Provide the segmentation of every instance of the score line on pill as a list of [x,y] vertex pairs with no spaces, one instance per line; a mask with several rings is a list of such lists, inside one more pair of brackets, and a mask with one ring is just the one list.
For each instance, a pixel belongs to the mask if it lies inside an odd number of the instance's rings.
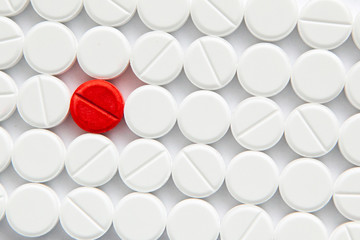
[[18,95],[18,89],[16,84],[12,78],[7,74],[4,72],[0,71],[0,105],[2,106],[0,110],[0,122],[6,120],[15,112],[16,108],[17,101]]

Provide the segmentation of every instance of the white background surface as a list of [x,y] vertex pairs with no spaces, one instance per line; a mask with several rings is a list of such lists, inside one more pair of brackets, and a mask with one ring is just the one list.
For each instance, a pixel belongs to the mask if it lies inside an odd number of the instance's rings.
[[[235,48],[239,57],[248,46],[261,42],[251,35],[243,22],[238,30],[226,38]],[[299,158],[287,145],[284,136],[275,147],[265,152],[273,158],[281,171],[291,160]],[[284,49],[290,57],[292,65],[298,56],[310,49],[303,43],[295,29],[290,36],[276,44]],[[245,150],[234,139],[229,129],[225,137],[213,145],[223,156],[227,165],[234,156]],[[233,111],[240,101],[250,96],[241,87],[236,77],[229,85],[217,92],[225,98]],[[224,183],[220,190],[206,200],[214,205],[221,217],[230,209],[240,203],[231,198]],[[345,170],[352,167],[342,156],[336,146],[330,153],[320,159],[330,168],[334,180]],[[165,86],[172,93],[179,104],[190,93],[198,89],[188,81],[183,72],[174,82]],[[330,234],[336,226],[347,221],[336,211],[332,199],[327,206],[315,213],[325,224]],[[350,36],[344,45],[332,51],[342,59],[347,70],[360,59],[360,50],[356,48]],[[162,200],[169,211],[178,202],[187,197],[178,191],[171,179],[164,187],[154,193]],[[331,108],[337,116],[340,124],[358,111],[352,107],[342,92],[336,99],[325,105]],[[286,117],[293,109],[304,102],[297,97],[289,84],[286,89],[272,99],[280,105]],[[120,151],[131,141],[137,138],[127,127],[123,119],[116,128],[105,134],[112,139]],[[275,226],[282,217],[293,211],[282,201],[278,192],[268,203],[260,205],[272,216]],[[63,124],[50,130],[58,134],[68,146],[72,140],[85,132],[76,126],[70,115]],[[192,42],[203,35],[195,27],[189,17],[184,27],[172,34],[178,39],[185,50]],[[178,150],[191,143],[182,136],[177,125],[169,134],[159,140],[167,146],[173,157],[177,154]],[[122,76],[111,81],[119,88],[125,98],[137,87],[143,84],[134,76],[130,67]],[[101,187],[111,198],[114,205],[131,190],[125,186],[118,174],[110,182]],[[128,24],[119,28],[133,45],[138,37],[150,30],[144,25],[136,14]],[[62,200],[64,196],[79,185],[72,181],[64,170],[58,177],[46,184],[53,188]],[[69,87],[72,92],[78,85],[92,78],[84,74],[77,63],[66,73],[59,76]],[[66,24],[75,34],[78,39],[89,29],[96,25],[83,10],[77,18]],[[37,74],[27,64],[23,58],[19,64],[5,72],[13,77],[19,87],[30,77]],[[0,123],[11,135],[15,141],[23,131],[31,129],[20,117],[17,111],[9,120]],[[25,11],[12,19],[16,21],[26,34],[34,24],[43,21],[29,5]],[[27,182],[17,175],[10,165],[7,170],[0,174],[0,183],[4,185],[9,195],[18,186]],[[9,227],[5,218],[0,223],[0,239],[23,239]],[[70,239],[62,229],[59,222],[56,227],[48,234],[38,239]],[[343,0],[351,9],[355,17],[356,13],[360,11],[360,0]],[[112,226],[106,235],[101,239],[118,239]],[[298,0],[300,8],[308,0]],[[161,239],[168,239],[165,232]]]

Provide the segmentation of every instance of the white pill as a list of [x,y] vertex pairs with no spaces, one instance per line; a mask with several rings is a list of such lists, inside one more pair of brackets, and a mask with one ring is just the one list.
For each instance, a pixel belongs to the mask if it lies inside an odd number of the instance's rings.
[[337,142],[339,133],[339,126],[338,121],[334,113],[328,108],[320,104],[312,103],[301,105],[291,112],[287,119],[285,127],[285,137],[288,144],[293,151],[302,156],[307,157],[320,157],[330,152]]
[[273,223],[271,218],[268,213],[261,208],[256,206],[243,204],[245,205],[239,205],[229,210],[223,218],[221,222],[221,229],[220,234],[222,240],[232,240],[236,239],[253,240],[272,240],[274,229]]
[[7,119],[15,112],[16,108],[18,94],[18,90],[17,86],[14,81],[10,76],[5,73],[0,71],[0,106],[1,104],[0,113],[0,122],[5,120]]
[[214,207],[207,202],[203,200],[197,199],[187,199],[180,202],[173,207],[170,212],[168,217],[167,228],[167,233],[168,237],[172,240],[214,240],[218,239],[220,228],[220,220],[217,212]]
[[353,21],[353,17],[350,11],[342,1],[334,0],[314,0],[308,2],[301,11],[298,22],[298,29],[300,36],[304,42],[312,48],[333,49],[338,47],[345,42],[351,33]]
[[185,98],[181,104],[178,117],[178,124],[181,131],[186,138],[193,142],[207,144],[213,143],[221,139],[225,135],[229,128],[231,119],[231,112],[227,103],[222,96],[214,92],[202,90],[204,91],[197,91],[192,93]]
[[177,188],[184,194],[190,197],[203,198],[210,196],[220,188],[225,178],[226,168],[224,161],[220,153],[215,149],[207,145],[199,144],[193,144],[182,149],[177,155],[174,161],[172,171],[172,178]]
[[77,183],[84,186],[93,187],[101,186],[111,180],[116,173],[119,156],[117,149],[113,142],[105,136],[97,134],[83,134],[72,141],[68,148],[67,154],[65,162],[66,169],[70,177]]
[[140,137],[149,138],[158,138],[164,136],[172,129],[176,122],[178,108],[175,100],[169,91],[164,88],[157,86],[147,85],[138,88],[130,94],[126,101],[124,111],[124,116],[127,124],[131,131]]
[[347,160],[351,163],[355,165],[360,166],[360,148],[359,150],[360,144],[360,114],[356,114],[345,121],[340,129],[339,141],[338,142],[339,149],[342,154],[345,158]]
[[233,158],[228,167],[226,178],[226,186],[231,195],[237,200],[244,203],[255,204],[260,204],[269,200],[275,193],[277,191],[279,179],[279,171],[273,159],[264,153],[260,152],[247,151],[239,154]]
[[296,25],[298,20],[298,6],[296,0],[274,0],[270,1],[266,0],[249,0],[246,5],[245,20],[247,27],[252,34],[259,39],[265,41],[278,41],[283,39],[286,37],[292,32]]
[[237,77],[242,87],[249,93],[256,96],[271,97],[281,92],[287,85],[290,79],[292,67],[288,55],[279,47],[275,45],[267,43],[260,43],[252,46],[245,50],[245,52],[241,55],[237,70]]
[[28,181],[35,182],[46,182],[51,180],[57,176],[62,171],[64,164],[66,152],[66,149],[61,139],[55,134],[47,130],[39,129],[32,129],[22,134],[16,141],[14,147],[12,158],[12,163],[15,170],[21,177]]
[[235,31],[240,25],[243,19],[245,5],[243,0],[193,0],[191,4],[191,14],[192,20],[198,30],[207,35],[221,36],[225,36],[229,35]]
[[360,49],[360,12],[356,17],[353,23],[352,32],[352,37],[353,41],[358,48]]
[[18,111],[23,120],[33,127],[42,128],[51,128],[57,126],[63,122],[68,115],[70,102],[70,91],[64,82],[57,78],[49,75],[37,75],[25,81],[20,90],[19,93],[17,104]]
[[171,172],[171,164],[172,158],[165,146],[159,142],[151,139],[137,139],[126,146],[122,151],[118,165],[119,173],[124,183],[130,188],[135,191],[142,192],[152,192],[157,190],[163,186],[169,179]]
[[110,198],[102,191],[96,188],[81,187],[70,192],[65,198],[62,203],[60,211],[60,220],[62,227],[68,235],[75,239],[90,240],[99,238],[108,231],[112,223],[114,208]]
[[353,240],[360,239],[360,223],[356,222],[349,222],[342,224],[335,229],[332,233],[329,239],[330,240]]
[[184,67],[185,73],[188,78],[193,84],[199,88],[207,90],[216,90],[225,87],[233,78],[236,72],[237,60],[237,56],[232,45],[225,40],[221,38],[209,36],[205,36],[194,41],[186,51]]
[[83,36],[80,41],[77,55],[79,64],[83,71],[93,78],[102,79],[111,79],[116,77],[125,71],[129,63],[131,47],[125,36],[117,29],[110,27],[98,26],[87,31]]
[[113,223],[115,229],[118,235],[121,239],[138,240],[156,240],[161,236],[165,229],[167,217],[167,213],[164,205],[157,197],[151,194],[143,193],[131,193],[120,200],[120,201],[116,207]]
[[0,0],[0,16],[6,16],[11,17],[19,14],[23,11],[25,10],[25,9],[28,5],[30,1],[31,0]]
[[83,5],[83,0],[31,0],[31,4],[34,9],[38,14],[40,16],[45,19],[50,21],[67,22],[73,19],[81,12]]
[[246,99],[239,104],[232,115],[231,128],[233,135],[239,144],[248,149],[253,150],[266,150],[274,146],[282,137],[284,130],[284,119],[280,107],[270,99],[262,97],[252,97],[247,99]]
[[0,220],[2,220],[5,214],[7,202],[8,200],[8,196],[6,191],[4,187],[0,183]]
[[348,73],[346,78],[345,91],[346,96],[349,101],[355,108],[360,109],[360,95],[358,94],[360,90],[360,62],[358,62],[350,69]]
[[153,30],[159,30],[167,32],[173,32],[179,29],[184,25],[188,18],[190,13],[190,8],[191,0],[138,0],[137,10],[140,18],[145,25],[149,28]]
[[17,233],[26,237],[37,237],[45,235],[52,230],[57,223],[59,218],[60,201],[59,201],[58,197],[54,191],[46,185],[34,183],[28,183],[16,188],[8,200],[6,212],[6,217],[9,224],[13,230],[17,232]]
[[[8,133],[4,128],[0,127],[0,173],[6,169],[9,165],[11,161],[11,158],[13,150],[13,141],[11,137]],[[1,196],[0,199],[1,201]]]

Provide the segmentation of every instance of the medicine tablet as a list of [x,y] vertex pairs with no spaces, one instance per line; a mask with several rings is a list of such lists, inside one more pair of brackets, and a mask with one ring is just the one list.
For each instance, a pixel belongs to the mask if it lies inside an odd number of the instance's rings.
[[110,198],[102,191],[96,188],[81,187],[70,192],[65,198],[62,203],[60,211],[60,220],[62,227],[68,235],[75,239],[79,239],[88,240],[97,239],[107,232],[111,225],[114,212],[114,208]]
[[10,76],[5,73],[0,71],[0,107],[1,105],[0,112],[0,122],[6,120],[15,112],[16,108],[18,92],[18,90],[17,86],[14,81]]
[[247,48],[240,58],[237,69],[237,76],[241,85],[248,93],[256,96],[271,97],[281,92],[287,85],[290,79],[292,68],[289,58],[285,52],[279,47],[275,45],[267,43],[259,43]]
[[220,153],[215,149],[207,145],[199,144],[193,144],[182,149],[177,155],[174,161],[172,171],[172,178],[177,188],[184,194],[190,197],[203,198],[210,196],[220,188],[225,178],[226,168],[224,161]]
[[172,159],[170,154],[164,145],[157,141],[149,139],[137,139],[126,146],[122,151],[118,166],[119,173],[124,183],[130,188],[135,191],[142,192],[152,192],[157,190],[163,186],[169,179],[171,172],[171,163]]
[[20,90],[19,93],[17,105],[18,111],[23,120],[33,127],[42,128],[51,128],[59,125],[65,120],[68,115],[70,102],[70,91],[64,82],[57,78],[49,75],[37,75],[25,81]]
[[131,131],[137,135],[144,138],[159,138],[167,134],[172,129],[176,122],[178,108],[175,100],[169,91],[164,88],[157,86],[146,85],[138,88],[131,93],[127,99],[124,111],[124,116],[127,124]]
[[132,69],[137,77],[145,83],[156,85],[164,85],[173,81],[180,73],[183,67],[183,51],[178,40],[171,35],[167,33],[159,31],[152,31],[144,34],[137,40],[132,50],[131,65]]
[[6,16],[11,17],[19,14],[26,9],[30,1],[31,0],[0,0],[0,16]]
[[193,0],[191,4],[191,14],[192,20],[196,27],[203,33],[207,35],[224,36],[230,35],[232,33],[239,27],[243,19],[245,5],[243,0],[224,0],[220,1],[212,0]]
[[272,240],[274,229],[271,217],[261,208],[256,206],[250,205],[238,205],[227,212],[223,218],[221,224],[221,232],[220,230],[221,239],[224,240],[242,239],[247,240]]
[[297,211],[308,212],[312,212],[317,211],[324,207],[328,203],[332,196],[333,183],[330,171],[326,165],[319,161],[314,159],[298,159],[289,163],[282,172],[280,178],[279,190],[283,200],[284,200],[287,205]]
[[131,47],[125,36],[117,29],[110,27],[98,26],[89,30],[84,34],[79,42],[79,46],[77,54],[79,64],[83,71],[93,78],[102,79],[111,79],[116,77],[125,71],[129,63]]
[[[24,35],[21,29],[15,22],[8,18],[0,16],[0,53],[1,51],[0,60],[0,69],[4,70],[10,68],[14,66],[19,62],[23,55]],[[0,3],[0,12],[1,10],[1,1]]]
[[44,73],[52,75],[56,75],[64,73],[72,66],[76,59],[77,44],[77,40],[72,31],[64,25],[60,23],[46,21],[37,24],[29,30],[25,38],[24,53],[25,58],[30,67],[34,70],[40,73]]
[[264,153],[260,152],[247,151],[239,154],[233,158],[228,167],[226,178],[226,186],[231,195],[237,200],[244,203],[255,204],[260,204],[269,200],[275,193],[277,191],[279,179],[279,171],[273,159]]
[[101,186],[111,180],[116,173],[119,156],[117,149],[113,142],[105,136],[97,134],[83,134],[72,141],[68,148],[65,163],[66,169],[70,177],[77,183],[84,186],[93,187]]
[[22,134],[16,141],[14,147],[12,158],[12,163],[15,170],[21,177],[28,181],[35,182],[46,182],[53,179],[62,171],[64,164],[66,152],[66,149],[61,139],[55,134],[47,130],[39,129],[32,129]]
[[32,6],[39,16],[43,17],[45,19],[50,21],[67,22],[73,19],[81,12],[83,5],[83,0],[31,0],[31,2]]
[[265,41],[278,41],[283,39],[289,35],[293,30],[297,24],[298,16],[298,6],[296,0],[277,0],[273,1],[263,0],[249,0],[246,5],[245,20],[247,27],[252,34],[259,39]]
[[231,44],[225,40],[217,37],[205,36],[193,42],[186,51],[184,67],[185,73],[188,78],[193,84],[199,88],[207,90],[216,90],[224,87],[232,80],[236,72],[237,56]]
[[284,119],[280,108],[276,103],[269,99],[262,97],[253,97],[243,100],[237,107],[232,115],[231,128],[233,135],[239,144],[248,149],[253,150],[266,150],[274,146],[282,137],[284,130]]
[[9,224],[13,230],[17,232],[17,233],[26,237],[37,237],[42,236],[51,231],[58,222],[60,205],[59,199],[53,190],[45,185],[34,183],[28,183],[30,184],[25,184],[15,189],[8,200],[6,212],[6,217]]
[[355,108],[360,109],[360,97],[358,93],[359,93],[360,89],[360,62],[358,62],[350,69],[348,73],[346,78],[345,91],[346,96],[349,101]]
[[167,233],[168,237],[172,240],[214,240],[218,239],[220,228],[220,220],[218,214],[213,206],[207,202],[203,200],[197,199],[187,199],[180,202],[174,206],[170,212],[168,217],[167,228]]
[[[8,133],[4,128],[0,127],[0,173],[4,171],[9,165],[11,160],[11,157],[13,149],[13,141],[11,137]],[[1,201],[1,196],[0,199]]]
[[181,104],[178,117],[178,124],[183,135],[191,141],[196,143],[211,144],[221,139],[229,129],[231,117],[231,112],[227,103],[220,95],[214,92],[202,90],[204,91],[197,91],[192,93],[185,98]]
[[[306,44],[313,48],[332,49],[337,48],[345,42],[351,33],[353,20],[353,17],[350,11],[342,1],[334,0],[314,0],[308,2],[303,8],[300,13],[300,16],[298,22],[298,29],[300,36]],[[325,12],[324,9],[328,9]]]
[[360,14],[357,14],[355,19],[353,23],[352,32],[352,37],[353,41],[358,48],[360,49]]
[[116,207],[113,223],[115,229],[118,235],[121,239],[152,240],[156,240],[161,236],[165,229],[167,217],[167,213],[164,205],[157,197],[151,194],[143,193],[131,193],[120,200],[120,201]]
[[330,240],[351,240],[360,239],[360,223],[354,222],[348,222],[339,226],[334,230],[329,239]]
[[340,130],[340,134],[338,143],[339,149],[342,154],[345,158],[347,160],[351,163],[355,165],[360,166],[360,151],[359,147],[360,139],[360,114],[356,114],[345,121],[342,126]]
[[301,105],[291,112],[287,119],[285,130],[285,137],[288,144],[293,151],[302,156],[307,157],[320,157],[330,152],[337,142],[339,133],[339,123],[334,113],[328,108],[320,104],[312,103]]
[[0,220],[2,220],[5,214],[6,208],[7,203],[8,199],[7,193],[4,187],[0,183]]

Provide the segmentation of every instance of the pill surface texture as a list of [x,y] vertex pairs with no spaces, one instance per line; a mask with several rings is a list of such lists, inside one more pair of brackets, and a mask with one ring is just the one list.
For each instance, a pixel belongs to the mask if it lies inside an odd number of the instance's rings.
[[360,223],[354,222],[347,222],[337,227],[332,233],[329,239],[330,240],[349,240],[360,239]]
[[345,91],[346,96],[349,101],[355,108],[360,109],[360,96],[358,93],[360,90],[360,62],[358,62],[350,69],[348,73],[346,78]]
[[50,21],[67,22],[73,19],[81,12],[83,5],[83,0],[31,0],[31,4],[34,9],[39,15],[45,19]]
[[0,183],[0,221],[2,220],[5,215],[6,207],[8,199],[8,196],[6,191],[4,187]]
[[4,128],[0,127],[0,173],[6,169],[9,165],[11,161],[11,158],[13,150],[13,141],[11,137],[7,131]]
[[18,89],[16,84],[12,78],[7,74],[3,72],[0,71],[0,106],[1,104],[0,113],[0,122],[5,120],[9,118],[15,112],[16,108],[18,93]]
[[6,16],[11,17],[19,14],[23,11],[25,10],[25,9],[28,5],[30,1],[31,0],[0,0],[0,16]]
[[355,165],[360,166],[360,151],[359,147],[360,141],[360,114],[356,114],[345,121],[342,126],[340,130],[339,140],[338,143],[339,149],[342,154],[345,158],[347,160],[351,163]]
[[353,23],[352,30],[352,37],[353,41],[358,48],[360,49],[360,16],[359,12],[356,16],[356,17]]

